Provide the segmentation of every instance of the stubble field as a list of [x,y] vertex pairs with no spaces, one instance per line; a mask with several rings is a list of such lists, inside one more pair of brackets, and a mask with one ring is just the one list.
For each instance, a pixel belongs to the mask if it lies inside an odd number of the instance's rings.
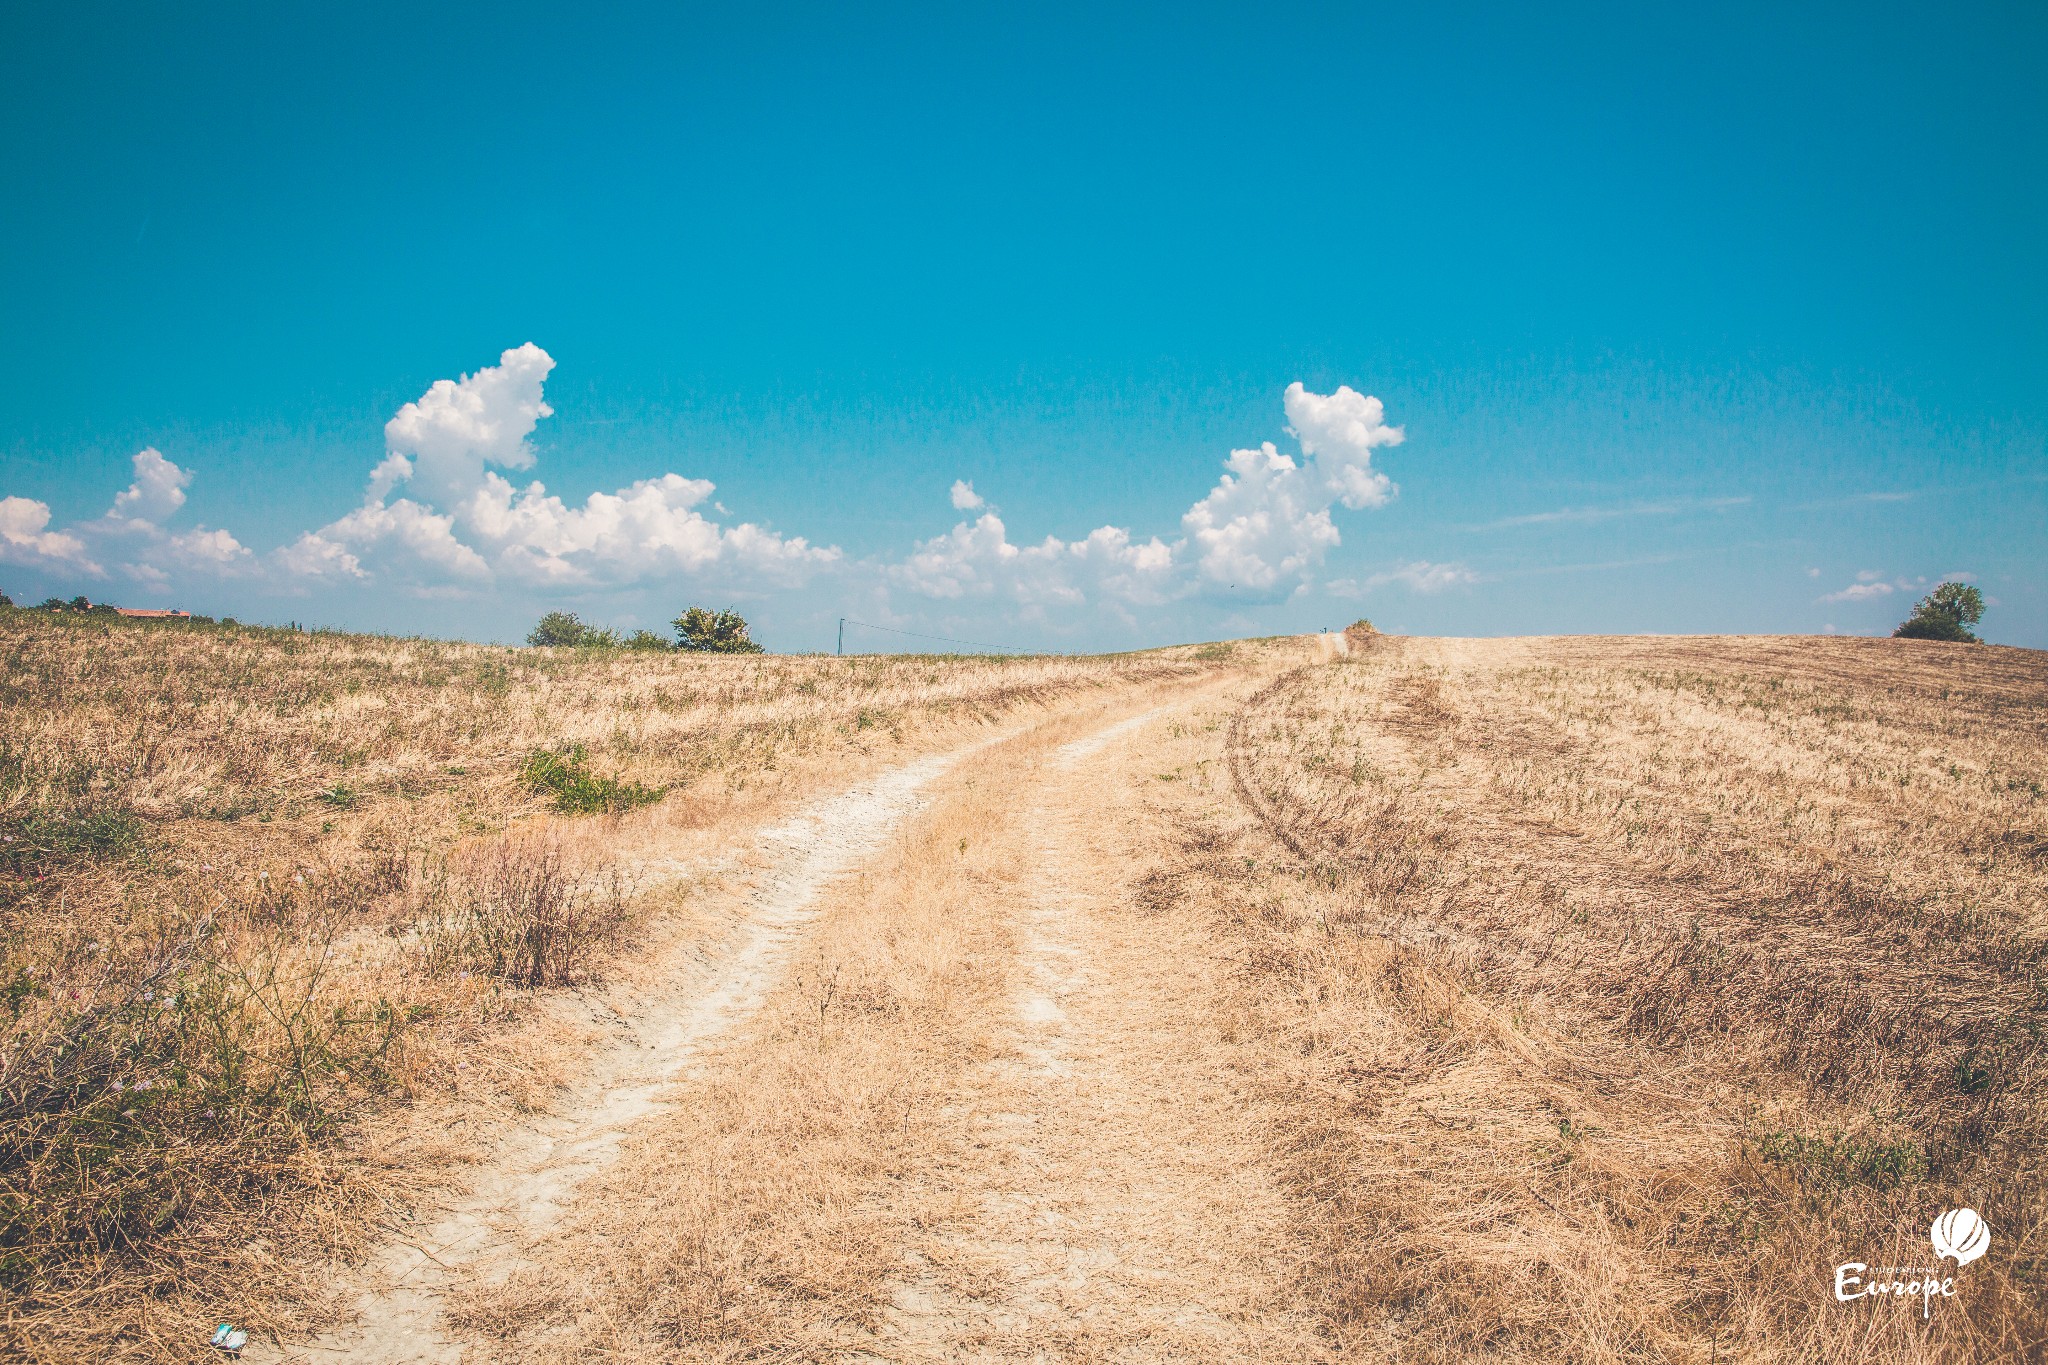
[[[215,1321],[248,1324],[254,1360],[2030,1360],[2045,1342],[2048,664],[2027,650],[1861,640],[1300,638],[1092,659],[703,659],[91,622],[6,613],[0,797],[9,1014],[0,1077],[0,1350],[32,1360],[201,1359]],[[1835,1298],[1836,1265],[1930,1267],[1933,1215],[1965,1205],[1984,1215],[1994,1242],[1935,1302]]]

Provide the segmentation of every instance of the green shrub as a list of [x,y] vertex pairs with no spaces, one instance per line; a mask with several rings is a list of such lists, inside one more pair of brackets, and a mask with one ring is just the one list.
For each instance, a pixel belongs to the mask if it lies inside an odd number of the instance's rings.
[[636,783],[623,783],[613,777],[595,775],[588,770],[585,746],[578,744],[559,750],[538,749],[531,752],[522,766],[521,775],[531,788],[552,794],[556,809],[567,814],[619,813],[662,799],[667,788],[652,788]]
[[1977,637],[1955,621],[1940,617],[1926,617],[1915,615],[1897,627],[1893,633],[1893,638],[1934,640],[1965,643],[1977,642]]
[[759,654],[764,652],[761,646],[751,640],[748,623],[732,610],[714,611],[693,605],[672,623],[677,636],[676,649],[687,652],[708,652],[730,654]]
[[645,630],[637,631],[629,638],[612,629],[592,626],[584,622],[574,613],[557,611],[545,614],[526,638],[528,645],[590,649],[668,650],[669,646],[661,637]]
[[592,629],[585,625],[575,613],[555,611],[545,614],[525,639],[529,645],[540,647],[576,647],[585,644]]

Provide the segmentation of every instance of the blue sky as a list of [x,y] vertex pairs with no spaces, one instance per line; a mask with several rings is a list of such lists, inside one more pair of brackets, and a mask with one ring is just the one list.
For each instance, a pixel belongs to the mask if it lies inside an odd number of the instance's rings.
[[2038,6],[1810,7],[1073,7],[476,9],[219,5],[186,14],[108,6],[10,8],[0,40],[0,587],[272,619],[510,639],[555,606],[621,625],[658,624],[691,601],[740,605],[772,648],[830,648],[838,616],[1022,646],[1106,648],[1373,620],[1412,633],[1885,631],[1942,575],[1969,574],[1990,596],[1989,638],[2048,646],[2048,77],[2048,13]]

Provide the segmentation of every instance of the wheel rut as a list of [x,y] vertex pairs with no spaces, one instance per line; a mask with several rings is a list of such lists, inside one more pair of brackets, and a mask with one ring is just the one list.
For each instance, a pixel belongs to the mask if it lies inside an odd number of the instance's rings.
[[[1016,958],[1007,1047],[974,1074],[945,1117],[958,1149],[974,1154],[947,1174],[956,1201],[974,1210],[972,1218],[935,1236],[900,1280],[876,1340],[857,1359],[890,1361],[1315,1359],[1322,1354],[1314,1338],[1284,1314],[1270,1313],[1278,1271],[1272,1251],[1288,1214],[1263,1177],[1247,1113],[1230,1086],[1201,998],[1205,948],[1186,927],[1135,919],[1120,895],[1131,861],[1151,838],[1131,798],[1148,755],[1133,739],[1177,708],[1160,707],[1065,745],[1046,757],[1019,802],[1024,874],[1010,891]],[[964,1286],[944,1272],[951,1264],[995,1269],[980,1287]]]
[[751,1017],[782,978],[794,943],[818,911],[819,892],[830,880],[863,860],[919,808],[921,791],[963,755],[955,753],[924,758],[822,801],[757,835],[757,848],[766,865],[752,894],[736,946],[706,977],[695,963],[678,962],[674,994],[625,1021],[621,1034],[590,1060],[582,1081],[553,1113],[527,1121],[498,1139],[472,1172],[467,1192],[398,1229],[367,1266],[354,1327],[280,1350],[250,1343],[247,1361],[307,1362],[340,1359],[433,1365],[465,1359],[464,1342],[442,1329],[442,1302],[462,1280],[502,1280],[524,1263],[526,1243],[548,1232],[583,1181],[612,1162],[630,1127],[663,1109],[671,1086],[686,1076],[699,1053]]

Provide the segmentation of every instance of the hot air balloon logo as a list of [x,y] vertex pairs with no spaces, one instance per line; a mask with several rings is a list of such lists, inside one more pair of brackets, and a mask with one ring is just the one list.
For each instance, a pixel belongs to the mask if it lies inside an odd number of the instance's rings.
[[1959,1269],[1984,1255],[1988,1250],[1991,1239],[1990,1228],[1974,1210],[1963,1208],[1944,1212],[1934,1222],[1931,1229],[1931,1243],[1937,1257],[1954,1259]]

